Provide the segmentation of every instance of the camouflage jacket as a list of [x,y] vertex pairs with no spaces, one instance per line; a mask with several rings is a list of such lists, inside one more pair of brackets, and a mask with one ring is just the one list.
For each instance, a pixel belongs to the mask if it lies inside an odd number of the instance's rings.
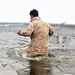
[[43,21],[38,17],[34,17],[31,21],[29,25],[24,29],[20,31],[20,35],[29,36],[30,36],[31,40],[31,42],[28,48],[28,53],[33,54],[37,54],[48,55],[48,44],[47,46],[48,42],[48,36],[53,34],[54,32],[54,31],[51,25]]

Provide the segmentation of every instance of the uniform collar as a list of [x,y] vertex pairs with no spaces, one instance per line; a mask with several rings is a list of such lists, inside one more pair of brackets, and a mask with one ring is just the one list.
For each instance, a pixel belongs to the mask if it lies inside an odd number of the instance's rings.
[[35,20],[41,20],[40,17],[33,17],[31,20],[31,22]]

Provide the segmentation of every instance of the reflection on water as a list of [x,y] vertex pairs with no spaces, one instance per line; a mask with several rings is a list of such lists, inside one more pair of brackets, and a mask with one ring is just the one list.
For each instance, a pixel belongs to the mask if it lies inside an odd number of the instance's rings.
[[30,60],[32,59],[28,60],[29,64],[29,66],[25,67],[27,68],[21,69],[17,71],[18,75],[54,75],[52,71],[53,71],[52,68],[53,68],[51,64],[51,61],[50,63],[48,59],[38,60]]
[[30,75],[53,75],[52,72],[52,68],[51,64],[47,61],[46,60],[40,61],[42,60],[38,61],[36,60],[32,60],[28,62],[30,62]]

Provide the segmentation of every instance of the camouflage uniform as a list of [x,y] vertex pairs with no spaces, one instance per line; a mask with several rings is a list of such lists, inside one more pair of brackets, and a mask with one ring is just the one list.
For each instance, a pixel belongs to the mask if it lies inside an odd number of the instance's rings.
[[48,36],[53,34],[54,32],[54,31],[51,25],[43,21],[38,17],[34,17],[33,19],[32,17],[30,24],[27,26],[28,27],[22,30],[20,30],[20,35],[29,36],[30,36],[31,40],[31,42],[28,48],[28,53],[32,54],[33,55],[37,54],[44,55],[48,55],[48,44],[47,46],[48,42]]

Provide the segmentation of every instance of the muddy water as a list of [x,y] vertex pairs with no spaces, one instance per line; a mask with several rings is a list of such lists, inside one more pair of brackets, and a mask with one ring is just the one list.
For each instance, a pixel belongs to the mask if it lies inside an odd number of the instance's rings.
[[[28,46],[28,45],[30,42],[30,38],[27,37],[23,37],[19,36],[16,34],[12,32],[2,32],[0,36],[0,63],[3,67],[3,69],[5,65],[5,67],[9,72],[9,68],[8,70],[7,66],[11,67],[11,69],[15,69],[14,70],[17,74],[15,75],[67,75],[65,74],[69,75],[67,74],[75,75],[75,71],[73,70],[75,70],[74,57],[72,58],[69,57],[75,56],[75,54],[74,49],[70,49],[69,47],[69,49],[66,47],[60,47],[62,46],[55,44],[57,45],[53,44],[53,47],[49,42],[50,47],[49,45],[49,54],[53,54],[49,57],[56,56],[52,58],[55,58],[53,59],[38,60],[41,58],[35,58],[35,60],[34,60],[31,58],[26,57],[26,50]],[[64,57],[62,56],[67,57],[61,60],[62,57]],[[59,60],[58,58],[61,56],[61,57]]]
[[11,75],[9,74],[16,75],[75,75],[75,62],[74,64],[75,60],[75,37],[74,35],[68,36],[69,35],[60,36],[62,35],[58,36],[56,34],[51,37],[51,39],[50,37],[48,41],[49,43],[48,42],[49,54],[50,54],[49,58],[47,58],[40,60],[40,58],[38,57],[34,59],[34,58],[27,57],[26,54],[26,50],[30,42],[30,38],[28,37],[26,37],[18,36],[16,33],[8,31],[4,31],[0,32],[0,75]]
[[34,60],[35,61],[30,61],[30,75],[52,75],[52,69],[51,64],[46,61],[47,60],[42,61],[38,61]]

